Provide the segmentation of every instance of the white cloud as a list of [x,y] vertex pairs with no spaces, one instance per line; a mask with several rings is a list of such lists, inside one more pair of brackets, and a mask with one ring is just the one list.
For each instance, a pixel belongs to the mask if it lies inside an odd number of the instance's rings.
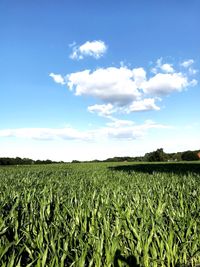
[[77,140],[88,140],[92,137],[86,132],[82,132],[77,130],[70,127],[66,128],[57,129],[47,128],[28,128],[12,129],[0,130],[0,137],[10,137],[25,138],[39,140],[52,140],[56,139]]
[[[109,113],[118,112],[131,112],[149,110],[159,110],[159,107],[155,103],[155,99],[146,96],[151,95],[155,97],[167,95],[176,91],[181,92],[189,86],[194,86],[198,82],[194,79],[189,81],[189,76],[180,72],[166,73],[158,73],[147,79],[145,70],[141,68],[130,69],[126,67],[111,67],[107,68],[101,68],[94,71],[88,70],[69,74],[66,78],[67,84],[70,90],[75,91],[76,96],[86,95],[91,96],[108,104],[104,106],[94,106],[96,107],[88,110],[92,111],[101,112],[109,107]],[[165,68],[170,72],[170,64],[164,64]],[[160,59],[157,64],[160,63]]]
[[49,75],[52,79],[53,77],[54,82],[56,82],[56,83],[64,85],[65,83],[65,81],[63,77],[61,76],[63,75],[51,73]]
[[190,60],[187,60],[181,63],[181,67],[182,66],[185,68],[187,68],[191,66],[194,62],[194,60],[192,59],[188,59]]
[[114,106],[112,104],[108,103],[109,104],[101,104],[103,105],[96,104],[88,107],[88,111],[92,113],[96,112],[99,114],[97,115],[103,116],[107,116],[111,115],[114,111]]
[[128,114],[132,112],[137,112],[154,110],[160,110],[160,106],[159,108],[155,103],[155,99],[153,98],[145,98],[145,99],[134,101],[133,102],[129,104],[124,106],[120,106],[112,105],[111,103],[99,105],[100,104],[96,104],[88,107],[88,111],[92,113],[96,113],[100,116],[105,116],[103,117],[111,118],[110,115],[114,113],[126,113]]
[[163,59],[161,58],[159,58],[156,62],[156,66],[152,68],[151,72],[152,71],[155,75],[156,74],[160,71],[163,71],[165,73],[173,73],[174,71],[173,65],[168,63],[164,63],[164,64],[162,63]]
[[155,103],[155,99],[153,98],[145,98],[145,99],[137,101],[135,101],[130,105],[127,107],[126,111],[127,113],[134,112],[144,111],[155,110],[160,110],[160,109]]
[[133,123],[133,122],[125,120],[124,125],[123,124],[123,120],[119,120],[115,119],[117,120],[112,123],[108,124],[108,127],[102,128],[101,130],[108,138],[115,139],[132,140],[139,139],[145,136],[150,129],[164,129],[169,128],[169,126],[158,124],[152,121],[145,121],[143,124],[139,125]]
[[112,121],[110,123],[109,121],[106,125],[109,127],[116,128],[128,127],[127,126],[129,127],[135,125],[135,123],[133,121],[129,120],[123,120],[115,118],[111,116],[108,118]]
[[171,64],[166,63],[162,65],[161,64],[161,68],[160,66],[161,70],[162,70],[167,73],[173,73],[174,71],[174,70]]
[[87,70],[70,74],[67,76],[68,86],[70,90],[75,90],[75,95],[89,95],[102,100],[108,103],[116,104],[122,106],[133,101],[138,98],[141,94],[137,88],[136,83],[133,79],[136,76],[133,71],[135,71],[124,67],[117,68],[115,67],[111,67],[103,69],[103,68],[95,70],[94,72]]
[[166,128],[167,126],[149,121],[144,122],[144,124],[136,124],[132,121],[128,120],[120,120],[115,118],[111,117],[107,117],[110,121],[104,127],[100,127],[95,129],[83,131],[78,130],[71,127],[58,129],[52,128],[28,128],[12,129],[0,130],[0,137],[12,137],[24,139],[45,140],[47,141],[62,140],[86,141],[109,140],[118,138],[120,139],[129,140],[139,138],[143,136],[147,133],[149,129],[160,128]]
[[177,73],[169,74],[158,73],[143,84],[143,89],[145,94],[152,94],[156,96],[165,95],[166,95],[175,91],[179,91],[180,92],[186,88],[188,86],[192,85],[188,80],[188,79],[185,75],[181,73]]
[[[37,140],[18,138],[0,138],[0,145],[1,149],[0,152],[2,157],[17,157],[39,159],[45,159],[70,161],[74,159],[81,160],[106,159],[107,158],[117,156],[141,156],[150,151],[154,151],[158,148],[162,147],[166,153],[171,153],[179,151],[194,150],[200,147],[200,141],[199,136],[200,128],[197,124],[195,128],[185,129],[183,124],[175,127],[161,128],[158,123],[156,128],[149,128],[144,135],[135,140],[121,139],[114,138],[104,139],[98,139],[92,142],[76,141],[57,139],[49,141]],[[146,124],[146,129],[151,122],[147,121]],[[187,125],[190,122],[184,121]],[[144,122],[141,126],[145,124]]]
[[197,74],[198,70],[195,69],[191,67],[188,69],[188,71],[190,75],[194,75]]
[[190,81],[189,84],[191,86],[196,86],[198,83],[199,82],[195,79],[194,79]]
[[[198,83],[196,79],[191,80],[190,76],[196,74],[198,70],[195,70],[191,67],[189,67],[194,61],[190,60],[180,63],[188,66],[188,70],[184,72],[176,71],[171,63],[163,63],[163,59],[161,58],[156,61],[154,69],[154,74],[148,75],[144,68],[140,67],[131,69],[132,68],[122,65],[119,67],[115,67],[99,68],[93,71],[89,69],[86,69],[82,71],[71,73],[64,77],[58,74],[51,73],[50,75],[57,83],[66,84],[69,90],[73,92],[77,96],[89,96],[95,98],[98,102],[92,106],[88,106],[88,111],[91,112],[96,113],[101,116],[108,116],[114,113],[127,113],[143,111],[156,110],[160,109],[155,102],[159,97],[168,95],[174,92],[181,92],[190,86],[194,86]],[[80,51],[87,51],[83,48],[88,46],[88,41],[86,44]]]
[[142,88],[142,84],[146,81],[146,72],[143,68],[139,67],[141,68],[136,68],[132,70],[133,79],[137,88]]
[[79,46],[75,46],[73,47],[73,51],[71,55],[70,56],[71,59],[75,59],[79,60],[84,58],[85,57],[90,56],[95,58],[98,59],[103,56],[106,52],[107,51],[107,47],[105,43],[103,41],[99,40],[94,40],[96,41],[88,41],[83,44]]

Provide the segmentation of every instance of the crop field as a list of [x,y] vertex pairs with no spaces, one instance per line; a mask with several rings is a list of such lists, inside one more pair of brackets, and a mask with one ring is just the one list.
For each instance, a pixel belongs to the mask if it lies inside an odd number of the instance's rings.
[[172,266],[198,266],[200,262],[200,179],[199,164],[197,164],[194,173],[191,167],[188,172],[185,168],[174,171],[170,165],[171,171],[162,170],[162,166],[154,170],[151,165],[144,165],[144,170],[142,165],[136,169],[125,166],[118,167],[119,164],[89,163],[87,164],[74,164],[4,167],[0,168],[0,266],[4,267],[37,266],[45,267],[80,266],[114,267],[125,266],[147,267]]

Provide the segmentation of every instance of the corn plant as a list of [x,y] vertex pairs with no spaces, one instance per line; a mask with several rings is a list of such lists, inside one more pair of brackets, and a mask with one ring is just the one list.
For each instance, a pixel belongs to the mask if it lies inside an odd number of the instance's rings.
[[39,267],[90,266],[104,267],[131,266],[157,267],[172,266],[199,266],[200,259],[200,175],[195,173],[179,174],[155,172],[151,174],[146,173],[117,171],[110,169],[108,164],[70,164],[39,166],[5,167],[0,169],[0,266],[35,266]]

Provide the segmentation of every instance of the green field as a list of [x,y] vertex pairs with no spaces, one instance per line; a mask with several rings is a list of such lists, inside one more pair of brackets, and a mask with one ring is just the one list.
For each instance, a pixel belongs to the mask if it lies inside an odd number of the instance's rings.
[[115,164],[92,163],[88,164],[74,164],[31,166],[5,167],[0,168],[0,266],[41,266],[45,267],[56,266],[100,266],[112,267],[127,266],[197,266],[200,262],[200,174],[197,170],[200,165],[196,165],[194,173],[190,167],[187,171],[184,166],[174,169],[172,164],[162,170],[162,165],[146,165],[138,167],[116,167]]

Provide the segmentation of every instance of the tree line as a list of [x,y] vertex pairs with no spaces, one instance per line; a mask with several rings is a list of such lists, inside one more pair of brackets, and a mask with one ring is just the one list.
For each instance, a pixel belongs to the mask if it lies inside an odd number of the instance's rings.
[[0,160],[0,165],[25,165],[42,164],[49,164],[62,163],[64,162],[56,162],[48,159],[46,160],[34,160],[27,158],[22,158],[18,157],[14,158],[5,157],[1,157]]
[[[164,162],[191,161],[196,161],[200,160],[200,150],[179,152],[173,153],[165,153],[163,149],[164,148],[160,148],[155,151],[148,153],[147,153],[143,156],[132,157],[126,156],[128,157],[115,157],[100,161],[101,160],[83,161],[82,162]],[[4,166],[9,165],[19,165],[48,164],[52,164],[65,163],[62,161],[57,162],[48,159],[46,160],[34,160],[27,158],[22,158],[18,157],[14,158],[5,157],[1,157],[0,160],[0,165]],[[73,159],[72,163],[78,163],[82,161],[74,160]]]
[[164,148],[160,148],[155,151],[148,153],[147,152],[144,156],[136,157],[119,157],[109,158],[104,162],[121,162],[125,161],[130,162],[160,162],[187,161],[195,161],[200,160],[200,150],[179,152],[173,153],[165,153],[163,149]]

